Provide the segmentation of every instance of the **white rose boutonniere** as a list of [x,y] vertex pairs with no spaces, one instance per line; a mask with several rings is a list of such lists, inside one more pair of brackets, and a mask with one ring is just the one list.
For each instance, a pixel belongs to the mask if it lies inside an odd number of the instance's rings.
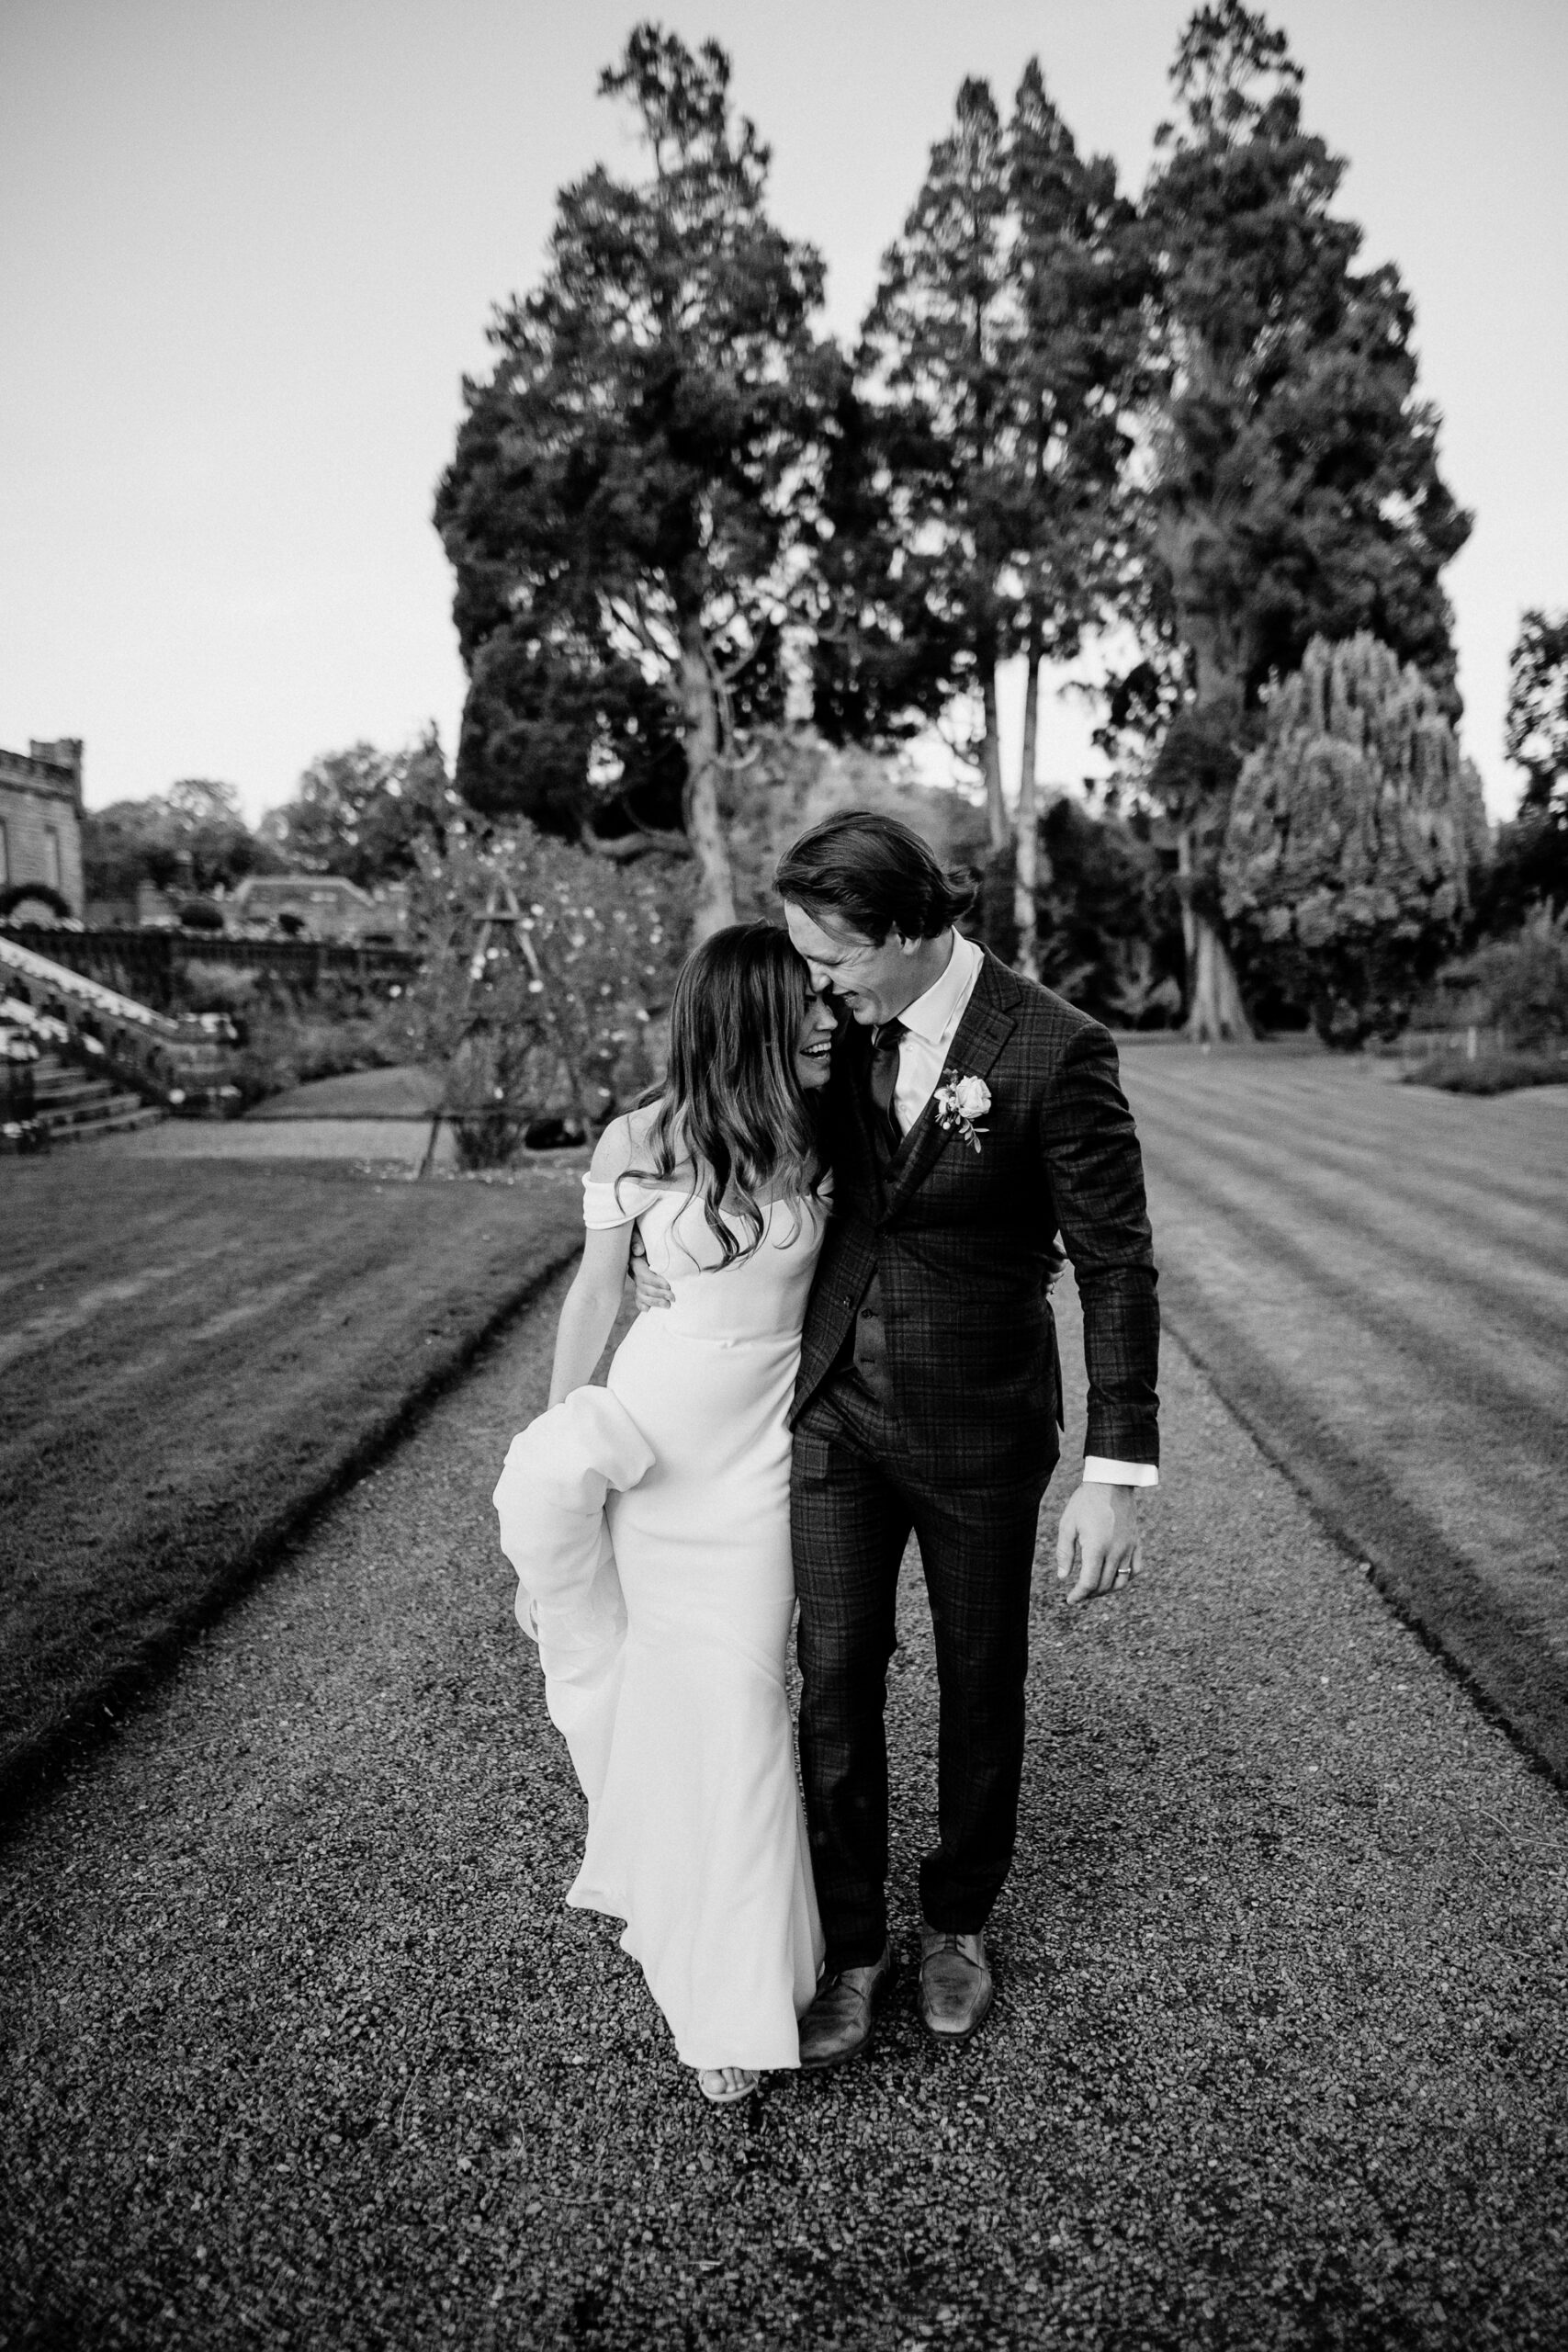
[[938,1088],[934,1096],[939,1125],[945,1130],[957,1130],[969,1148],[979,1154],[981,1148],[979,1137],[985,1131],[975,1125],[991,1108],[991,1094],[984,1080],[971,1075],[957,1075]]

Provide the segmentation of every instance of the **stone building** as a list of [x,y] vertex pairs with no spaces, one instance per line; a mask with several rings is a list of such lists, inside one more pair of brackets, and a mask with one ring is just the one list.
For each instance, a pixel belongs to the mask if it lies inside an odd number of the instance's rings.
[[83,744],[78,739],[30,742],[27,755],[0,749],[0,892],[28,884],[40,884],[60,895],[78,920],[84,913],[84,888],[81,842]]

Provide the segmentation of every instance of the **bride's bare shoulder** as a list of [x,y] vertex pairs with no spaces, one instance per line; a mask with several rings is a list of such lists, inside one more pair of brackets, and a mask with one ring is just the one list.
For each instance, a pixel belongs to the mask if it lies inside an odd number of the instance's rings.
[[590,1173],[596,1182],[614,1182],[637,1162],[644,1161],[658,1104],[642,1104],[611,1120],[602,1132],[593,1152]]

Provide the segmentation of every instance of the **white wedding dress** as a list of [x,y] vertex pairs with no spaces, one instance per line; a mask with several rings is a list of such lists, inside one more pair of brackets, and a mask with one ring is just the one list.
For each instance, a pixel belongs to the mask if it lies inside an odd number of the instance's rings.
[[[609,1540],[603,1569],[620,1585],[614,1670],[587,1674],[590,1824],[582,1865],[567,1901],[625,1920],[622,1947],[639,1962],[687,2065],[780,2069],[798,2064],[797,2019],[813,1996],[822,1948],[784,1679],[795,1597],[789,1538],[790,1438],[785,1418],[795,1380],[804,1313],[826,1221],[820,1204],[773,1202],[757,1251],[727,1268],[698,1200],[627,1177],[616,1186],[585,1178],[585,1221],[592,1228],[637,1222],[650,1265],[671,1283],[673,1305],[640,1315],[613,1358],[599,1418],[613,1414],[633,1448],[643,1438],[652,1464],[604,1503]],[[539,1634],[547,1678],[552,1667],[549,1620],[542,1611]]]

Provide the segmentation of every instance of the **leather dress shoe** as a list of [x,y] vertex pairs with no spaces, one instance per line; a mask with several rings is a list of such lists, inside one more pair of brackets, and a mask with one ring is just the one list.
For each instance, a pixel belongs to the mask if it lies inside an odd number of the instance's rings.
[[984,2020],[993,1999],[993,1978],[986,1957],[983,1934],[948,1934],[922,1926],[919,2008],[921,2022],[937,2040],[953,2044],[965,2043]]
[[800,2064],[803,2071],[823,2071],[852,2059],[866,2047],[872,2037],[874,2007],[890,1983],[895,1970],[890,1942],[874,1963],[847,1969],[825,1977],[799,2025]]

